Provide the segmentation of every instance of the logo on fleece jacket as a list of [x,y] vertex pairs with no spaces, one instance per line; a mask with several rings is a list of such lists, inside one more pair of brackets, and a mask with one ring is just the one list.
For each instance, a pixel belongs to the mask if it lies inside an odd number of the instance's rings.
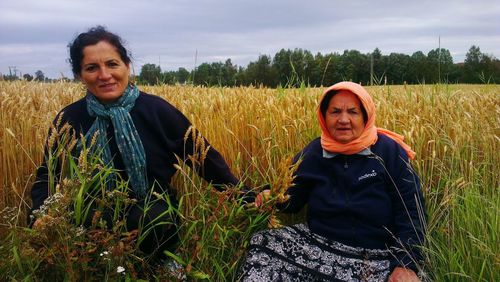
[[373,177],[377,176],[377,174],[373,169],[371,173],[367,173],[359,177],[358,176],[358,181],[360,181],[364,179]]

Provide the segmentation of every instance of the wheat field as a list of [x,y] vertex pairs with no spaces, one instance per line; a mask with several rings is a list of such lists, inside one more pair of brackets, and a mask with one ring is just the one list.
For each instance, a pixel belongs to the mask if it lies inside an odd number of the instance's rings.
[[[376,125],[402,134],[418,155],[412,163],[422,180],[428,219],[428,236],[426,246],[427,271],[435,281],[500,281],[500,176],[500,87],[496,85],[405,85],[367,87],[375,102],[377,109]],[[283,161],[292,156],[319,134],[315,111],[322,88],[276,89],[241,87],[237,88],[214,88],[183,86],[140,86],[141,90],[162,97],[181,110],[221,154],[225,157],[234,173],[243,179],[247,185],[256,187],[266,183],[279,181]],[[50,84],[21,81],[12,82],[0,81],[0,211],[4,211],[0,227],[0,237],[8,231],[9,223],[24,226],[26,211],[30,204],[29,193],[36,168],[41,162],[44,142],[49,126],[58,110],[83,96],[85,91],[80,84],[63,82]]]

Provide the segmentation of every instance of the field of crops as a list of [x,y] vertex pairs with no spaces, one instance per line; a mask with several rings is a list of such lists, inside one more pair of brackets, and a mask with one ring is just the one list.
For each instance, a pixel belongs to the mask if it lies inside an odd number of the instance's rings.
[[[418,155],[412,163],[422,179],[428,219],[428,236],[425,249],[426,264],[425,271],[434,281],[500,281],[500,132],[500,87],[495,85],[367,86],[377,106],[376,125],[402,134]],[[234,173],[243,179],[248,186],[257,187],[265,183],[281,185],[288,176],[286,169],[289,158],[319,134],[315,111],[322,88],[282,89],[230,88],[208,88],[184,86],[139,87],[144,91],[163,97],[182,111],[210,142],[227,160]],[[0,239],[11,240],[0,248],[0,271],[9,269],[10,276],[19,279],[30,276],[29,272],[38,267],[35,262],[29,267],[18,259],[24,255],[16,248],[17,232],[21,233],[25,224],[26,210],[30,205],[29,194],[35,168],[41,163],[44,142],[50,123],[59,109],[84,95],[82,85],[70,83],[0,82],[0,210],[2,214],[0,221]],[[218,235],[205,244],[186,245],[179,250],[193,278],[217,281],[234,279],[237,274],[237,264],[249,235],[246,230],[237,230],[224,240]],[[202,222],[208,230],[215,225],[227,226],[226,218],[222,214],[220,218]],[[218,257],[208,244],[214,244],[225,249]],[[76,272],[68,278],[67,270],[60,269],[61,276],[70,279],[81,276]],[[199,197],[218,197],[214,194],[201,193]],[[188,192],[193,189],[184,183],[180,185]],[[192,223],[205,217],[198,213]],[[299,221],[300,217],[283,219],[286,221]],[[186,181],[186,177],[178,176],[176,182]],[[250,230],[263,228],[261,224]],[[234,236],[239,239],[229,244]]]

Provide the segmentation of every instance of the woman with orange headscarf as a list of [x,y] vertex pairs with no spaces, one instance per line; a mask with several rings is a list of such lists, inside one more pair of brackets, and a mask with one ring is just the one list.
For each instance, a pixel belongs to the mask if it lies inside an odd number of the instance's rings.
[[[424,241],[425,218],[420,181],[408,161],[416,156],[400,135],[375,126],[375,106],[369,94],[361,85],[350,82],[340,82],[326,89],[318,107],[317,114],[322,133],[320,137],[308,144],[294,159],[301,162],[295,174],[294,185],[287,190],[288,200],[278,206],[283,212],[299,212],[307,203],[307,223],[259,232],[252,237],[247,257],[243,266],[242,281],[420,281],[416,274],[421,268],[417,265],[421,260],[420,247]],[[256,199],[260,200],[269,193],[263,192]]]

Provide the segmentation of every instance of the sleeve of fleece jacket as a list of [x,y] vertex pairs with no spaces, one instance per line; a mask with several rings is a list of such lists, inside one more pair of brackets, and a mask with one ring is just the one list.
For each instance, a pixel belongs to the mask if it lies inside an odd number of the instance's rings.
[[394,229],[392,230],[396,239],[395,245],[391,246],[393,253],[393,258],[391,261],[391,269],[400,266],[406,267],[418,272],[417,266],[422,260],[421,250],[420,249],[424,242],[426,217],[425,213],[424,202],[419,178],[410,164],[406,153],[400,146],[393,142],[392,152],[398,152],[392,155],[392,161],[386,164],[389,174],[389,181],[394,183],[396,189],[391,190],[392,192],[394,219]]

